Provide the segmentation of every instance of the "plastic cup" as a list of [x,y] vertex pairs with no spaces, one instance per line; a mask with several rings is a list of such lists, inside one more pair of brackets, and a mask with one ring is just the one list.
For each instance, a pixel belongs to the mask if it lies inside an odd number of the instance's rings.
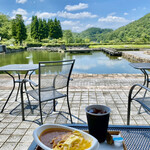
[[[110,111],[111,111],[109,107],[102,105],[89,105],[91,106],[87,106],[85,110],[86,110],[87,121],[88,125],[89,133],[93,136],[101,143],[105,141],[106,139],[107,131],[109,120]],[[103,112],[105,113],[95,113],[91,111],[91,110],[95,109]]]

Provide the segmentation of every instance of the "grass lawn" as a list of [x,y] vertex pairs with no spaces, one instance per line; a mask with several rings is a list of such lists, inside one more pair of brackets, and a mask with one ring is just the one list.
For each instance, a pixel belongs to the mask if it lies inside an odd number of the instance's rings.
[[150,49],[150,45],[91,45],[88,47],[93,48],[98,48],[102,47],[109,48],[121,49],[125,48],[126,49],[132,49],[139,48],[137,49],[145,48]]

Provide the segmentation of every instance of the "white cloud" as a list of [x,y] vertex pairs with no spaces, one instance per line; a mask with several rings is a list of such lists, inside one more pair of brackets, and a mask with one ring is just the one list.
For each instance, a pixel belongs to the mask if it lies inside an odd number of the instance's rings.
[[132,11],[136,11],[136,8],[133,8]]
[[129,14],[125,12],[124,15],[128,15]]
[[44,2],[44,0],[40,0],[40,2]]
[[66,21],[62,21],[61,23],[63,30],[68,30],[68,29],[73,31],[74,32],[81,32],[91,27],[95,27],[95,25],[89,24],[88,25],[84,24],[83,24],[79,21],[73,21],[69,20],[69,22],[67,19]]
[[22,16],[24,21],[25,20],[27,19],[27,16]]
[[57,16],[57,14],[56,13],[42,12],[43,13],[37,12],[35,15],[39,18],[51,18]]
[[110,15],[105,18],[103,17],[98,19],[100,20],[97,21],[102,22],[127,22],[129,21],[122,17],[112,16]]
[[108,16],[112,16],[116,14],[116,12],[111,12],[113,13],[108,14]]
[[69,13],[65,11],[63,12],[59,12],[56,14],[60,17],[72,19],[77,19],[90,18],[96,18],[97,16],[98,15],[93,15],[89,12],[84,12],[78,13],[72,14],[74,13]]
[[28,14],[26,10],[19,8],[17,10],[13,10],[12,14],[13,12],[13,15],[20,14],[23,16],[27,15]]
[[97,25],[101,28],[109,28],[116,29],[122,26],[126,25],[131,22],[133,21],[129,20],[128,20],[122,17],[114,16],[108,16],[104,18],[104,17],[98,19],[98,22],[101,24]]
[[100,65],[104,65],[112,69],[113,67],[114,69],[115,65],[119,64],[118,63],[118,61],[114,61],[106,60],[101,61],[103,60],[99,60],[96,62]]
[[18,14],[22,15],[23,19],[23,20],[27,20],[27,16],[28,14],[26,10],[19,8],[17,10],[13,10],[12,12],[13,16],[10,18],[14,19],[16,15],[17,14]]
[[73,21],[69,20],[69,22],[67,19],[66,21],[62,21],[61,23],[63,30],[68,30],[68,29],[73,31],[74,32],[80,32],[81,31],[82,23],[81,25],[80,21]]
[[80,64],[76,64],[74,68],[77,69],[84,70],[88,70],[92,68],[96,67],[96,64],[91,64],[91,63],[87,65],[88,64],[84,64],[81,60]]
[[80,23],[80,21],[74,21],[76,22],[70,21],[62,21],[61,23],[62,25],[71,26],[76,25]]
[[76,19],[91,18],[96,18],[97,16],[98,15],[94,15],[89,12],[74,13],[73,15],[73,13],[69,13],[65,11],[60,11],[62,12],[59,11],[55,13],[43,12],[39,12],[33,13],[36,15],[40,18],[46,18],[59,17],[71,19]]
[[85,28],[88,29],[88,28],[95,27],[95,26],[91,24],[87,24]]
[[31,23],[32,19],[32,17],[31,17],[27,19],[26,18],[25,24],[27,25]]
[[77,4],[79,5],[66,5],[65,9],[68,11],[80,10],[88,8],[88,4],[82,3]]
[[16,0],[16,3],[20,3],[23,4],[28,1],[26,0]]
[[78,32],[78,33],[82,31],[82,28],[79,26],[73,26],[72,29],[73,32]]

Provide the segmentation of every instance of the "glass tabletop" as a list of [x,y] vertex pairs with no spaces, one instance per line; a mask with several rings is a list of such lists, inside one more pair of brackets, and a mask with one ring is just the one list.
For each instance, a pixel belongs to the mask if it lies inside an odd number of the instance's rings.
[[150,63],[130,63],[129,65],[136,69],[150,69]]
[[39,65],[37,64],[10,64],[12,65],[8,65],[0,67],[0,71],[29,71],[38,69]]

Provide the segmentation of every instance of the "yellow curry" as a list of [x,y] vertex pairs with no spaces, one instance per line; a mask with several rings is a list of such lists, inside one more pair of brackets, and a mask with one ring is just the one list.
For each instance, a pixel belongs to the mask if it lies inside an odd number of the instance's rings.
[[91,144],[92,142],[85,139],[84,138],[80,132],[78,131],[73,131],[68,137],[68,134],[66,139],[65,136],[62,140],[57,143],[58,144],[54,146],[53,149],[54,150],[85,150],[89,148],[90,146],[91,148]]

